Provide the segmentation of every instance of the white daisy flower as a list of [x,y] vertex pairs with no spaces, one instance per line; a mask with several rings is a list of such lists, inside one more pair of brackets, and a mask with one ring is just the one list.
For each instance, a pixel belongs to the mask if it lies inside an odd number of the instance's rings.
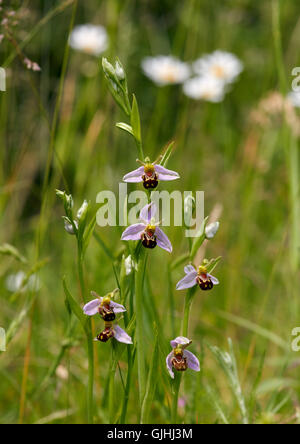
[[171,84],[175,84],[182,83],[187,80],[190,75],[190,69],[189,65],[172,56],[166,56],[160,55],[155,57],[146,57],[142,62],[142,68],[146,76],[150,78],[153,82],[160,86]]
[[295,107],[296,107],[300,108],[300,91],[292,91],[288,93],[287,97],[291,104]]
[[213,77],[209,76],[202,76],[193,78],[186,81],[183,86],[183,90],[186,95],[194,99],[200,99],[215,103],[220,102],[223,100],[225,93],[224,84]]
[[193,64],[193,68],[196,74],[203,76],[211,76],[216,79],[225,83],[230,83],[234,82],[243,69],[243,64],[235,55],[228,52],[217,50],[210,54],[205,55],[197,60]]
[[99,25],[85,24],[74,27],[69,39],[69,43],[72,48],[92,55],[98,56],[106,50],[108,46],[108,38],[107,33],[105,28]]
[[33,291],[38,291],[40,288],[40,281],[37,275],[36,274],[32,274],[29,278],[26,284],[23,287],[23,283],[26,277],[26,274],[22,271],[20,271],[14,274],[10,274],[7,278],[5,284],[6,284],[6,288],[11,292],[16,292],[22,289],[22,291],[30,290]]

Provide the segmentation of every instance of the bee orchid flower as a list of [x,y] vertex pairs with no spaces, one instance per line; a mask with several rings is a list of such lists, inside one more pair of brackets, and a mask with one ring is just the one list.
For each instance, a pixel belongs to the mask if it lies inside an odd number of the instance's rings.
[[141,240],[142,244],[145,248],[153,249],[157,245],[170,253],[172,252],[172,246],[170,241],[166,235],[157,225],[159,224],[155,222],[155,215],[157,209],[155,203],[152,202],[143,208],[140,213],[140,217],[141,223],[130,225],[123,233],[121,239],[126,241],[133,240]]
[[179,281],[176,286],[176,290],[182,290],[190,288],[197,285],[203,290],[208,290],[212,289],[214,285],[218,285],[219,283],[218,279],[213,276],[207,272],[207,268],[205,264],[200,265],[197,270],[193,265],[187,265],[184,269],[186,274],[184,278]]
[[142,166],[124,176],[123,179],[126,182],[136,183],[143,182],[144,189],[153,189],[157,187],[159,180],[164,181],[171,181],[180,178],[179,174],[175,171],[169,170],[155,162],[151,162],[149,158],[146,158],[144,162],[137,160]]
[[106,342],[110,339],[114,338],[119,342],[127,344],[133,344],[131,337],[118,325],[113,325],[112,323],[106,322],[105,324],[105,328],[95,339],[95,341]]
[[84,305],[83,310],[86,315],[91,316],[98,314],[102,317],[104,321],[115,321],[115,314],[125,312],[126,310],[124,306],[113,301],[111,299],[119,290],[117,289],[102,298],[97,293],[93,291],[91,292],[92,296],[95,296],[95,299],[91,300],[91,301]]
[[110,299],[120,290],[118,289],[101,298],[96,292],[92,291],[91,294],[96,297],[96,298],[84,305],[83,310],[86,315],[92,316],[99,313],[104,321],[105,327],[103,331],[95,338],[96,341],[107,342],[110,338],[114,338],[118,341],[127,344],[132,344],[132,339],[121,327],[116,324],[114,326],[113,322],[115,319],[117,313],[121,313],[126,311],[124,306],[113,301]]
[[200,366],[198,358],[192,353],[185,349],[190,345],[192,341],[185,337],[179,336],[170,342],[171,346],[173,350],[169,353],[166,359],[166,363],[167,369],[171,377],[174,378],[174,369],[177,371],[185,371],[189,368],[195,371],[200,371]]

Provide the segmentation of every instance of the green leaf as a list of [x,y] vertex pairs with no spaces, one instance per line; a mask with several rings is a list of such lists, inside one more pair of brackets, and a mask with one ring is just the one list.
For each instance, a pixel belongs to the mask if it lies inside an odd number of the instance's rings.
[[231,390],[237,401],[242,415],[242,419],[244,424],[249,424],[248,413],[247,408],[242,390],[240,384],[238,372],[237,365],[232,342],[230,338],[228,338],[229,352],[223,351],[217,347],[208,345],[209,348],[212,353],[227,377]]
[[133,132],[133,134],[136,140],[140,143],[141,141],[141,131],[140,118],[137,101],[136,100],[135,95],[133,95],[132,107],[131,116],[131,124]]
[[210,273],[214,270],[219,262],[222,258],[221,256],[218,257],[214,259],[211,259],[209,263],[206,268],[207,268],[207,272]]
[[173,151],[173,149],[175,142],[171,140],[165,149],[161,160],[160,163],[162,166],[166,167],[166,166],[171,155]]
[[260,336],[265,338],[280,347],[284,350],[287,350],[289,346],[288,342],[272,331],[265,328],[253,322],[241,317],[235,315],[230,313],[219,310],[216,310],[216,314],[226,320],[251,331]]
[[13,257],[19,261],[23,263],[27,263],[27,259],[13,246],[10,244],[6,243],[0,246],[0,254],[12,256]]
[[147,383],[146,387],[146,391],[142,405],[141,414],[141,424],[147,424],[149,419],[150,409],[153,403],[153,402],[157,380],[158,368],[158,361],[157,357],[158,353],[158,335],[157,328],[155,328],[156,334],[155,338],[155,342],[151,359],[150,366]]
[[229,421],[222,405],[221,405],[219,400],[220,398],[218,395],[207,382],[204,386],[204,388],[206,391],[211,401],[215,408],[216,412],[224,424],[229,424]]
[[85,332],[89,337],[90,333],[90,329],[88,321],[88,317],[84,315],[82,309],[72,296],[68,289],[66,284],[65,277],[63,277],[63,286],[68,306],[72,311],[82,326]]
[[194,239],[191,250],[191,254],[190,256],[192,261],[194,259],[198,251],[205,239],[205,228],[208,218],[208,216],[207,216],[202,223],[200,228],[195,238]]
[[117,124],[116,122],[116,127],[117,127],[127,132],[133,136],[134,136],[133,130],[131,126],[130,125],[123,122],[118,122]]
[[170,270],[174,270],[178,267],[189,262],[190,256],[190,255],[186,253],[187,254],[182,255],[173,262],[172,261],[170,268],[172,269]]

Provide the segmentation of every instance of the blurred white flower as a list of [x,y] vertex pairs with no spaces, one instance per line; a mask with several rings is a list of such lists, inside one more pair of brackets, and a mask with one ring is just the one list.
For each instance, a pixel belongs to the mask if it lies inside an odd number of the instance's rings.
[[183,90],[186,95],[194,99],[200,99],[205,100],[211,102],[220,102],[223,100],[225,93],[224,84],[213,77],[209,76],[204,76],[200,77],[195,77],[186,81],[183,86]]
[[72,48],[83,52],[97,56],[104,52],[108,46],[108,38],[107,33],[104,27],[90,24],[83,24],[75,27],[71,33],[69,40],[69,43]]
[[287,97],[290,102],[294,107],[299,107],[300,109],[300,91],[292,91],[288,93]]
[[219,228],[219,222],[217,221],[215,222],[213,222],[207,225],[205,229],[205,235],[207,239],[212,239],[215,235],[217,232]]
[[235,55],[228,52],[217,50],[210,54],[205,55],[197,60],[193,64],[193,68],[196,74],[203,76],[213,77],[213,78],[226,83],[230,83],[234,82],[243,69],[243,64]]
[[146,76],[147,76],[154,82],[158,85],[162,86],[170,84],[175,84],[182,83],[187,80],[190,75],[191,71],[189,65],[172,56],[166,56],[161,55],[154,57],[146,57],[142,62],[142,68]]
[[59,365],[56,370],[56,376],[61,379],[63,380],[67,380],[69,376],[69,373],[67,368],[62,365]]
[[37,275],[36,274],[32,274],[29,278],[27,283],[22,287],[23,281],[25,280],[26,276],[26,275],[23,271],[19,271],[18,273],[12,274],[9,275],[6,280],[6,288],[10,291],[14,293],[22,288],[22,291],[29,290],[34,291],[38,291],[40,288],[40,281]]

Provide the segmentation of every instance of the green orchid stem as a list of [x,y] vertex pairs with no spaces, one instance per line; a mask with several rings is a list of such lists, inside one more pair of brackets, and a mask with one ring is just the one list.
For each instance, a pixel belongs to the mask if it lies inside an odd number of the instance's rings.
[[137,270],[135,276],[135,300],[136,322],[136,331],[137,353],[138,372],[139,392],[140,406],[142,406],[143,399],[145,394],[146,384],[145,352],[144,324],[143,319],[143,291],[144,275],[146,259],[146,255],[145,250],[141,249],[137,266]]
[[[88,323],[87,343],[88,365],[88,375],[87,398],[87,409],[88,423],[93,425],[93,396],[94,374],[94,355],[93,342],[92,327],[92,323],[89,317],[87,321]],[[82,251],[79,242],[78,249],[78,271],[81,293],[84,302],[86,302],[85,291],[85,287],[83,271],[83,262]]]
[[[88,423],[91,424],[93,423],[93,396],[94,374],[94,359],[93,340],[92,331],[90,328],[90,333],[87,339],[88,362],[88,377],[87,398],[87,405]],[[89,320],[89,323],[91,323],[91,320]]]
[[145,160],[144,151],[143,152],[142,142],[139,142],[139,141],[135,139],[137,147],[139,159],[141,159],[143,161]]
[[182,336],[188,337],[189,318],[190,310],[194,298],[196,287],[192,287],[187,291],[184,304],[184,313],[183,317],[182,328],[181,330]]
[[134,353],[133,356],[131,350],[128,346],[127,352],[128,360],[128,369],[126,382],[125,389],[124,397],[121,414],[120,419],[120,424],[125,424],[126,422],[127,409],[128,405],[130,390],[134,360]]
[[180,388],[182,376],[182,374],[178,372],[174,372],[173,392],[173,397],[171,411],[171,424],[175,424],[178,422],[177,421],[178,400]]

